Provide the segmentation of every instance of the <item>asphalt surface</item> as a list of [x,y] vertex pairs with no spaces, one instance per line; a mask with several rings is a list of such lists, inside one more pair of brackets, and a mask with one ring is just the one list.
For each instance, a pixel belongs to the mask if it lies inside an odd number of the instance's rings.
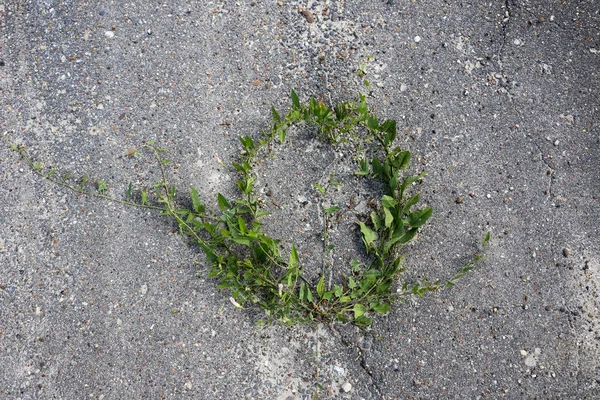
[[[216,207],[215,193],[235,194],[235,172],[229,166],[240,151],[239,136],[256,136],[268,125],[270,106],[286,110],[292,88],[304,99],[315,96],[329,103],[350,99],[362,90],[379,116],[398,119],[398,144],[413,151],[413,171],[430,171],[422,187],[422,200],[434,209],[434,215],[407,253],[408,279],[449,277],[470,257],[487,231],[493,235],[485,263],[452,289],[394,306],[390,314],[377,318],[368,333],[349,326],[255,328],[260,312],[236,309],[205,275],[203,254],[184,240],[169,221],[153,213],[74,194],[35,176],[17,154],[0,144],[0,399],[116,399],[149,398],[236,399],[396,399],[485,398],[600,399],[600,338],[598,293],[600,276],[600,3],[596,1],[442,1],[410,0],[149,2],[11,1],[0,3],[0,133],[49,167],[107,181],[110,194],[124,193],[129,182],[145,186],[156,182],[157,170],[144,157],[127,157],[127,151],[153,138],[167,150],[176,167],[172,178],[182,197],[193,184],[211,206]],[[334,151],[309,141],[301,145],[281,149],[282,159],[268,160],[260,174],[280,207],[266,221],[267,229],[284,240],[295,241],[308,263],[319,254],[311,226],[317,227],[313,183],[326,176]],[[348,183],[341,192],[368,191]],[[339,229],[340,240],[356,232]]]

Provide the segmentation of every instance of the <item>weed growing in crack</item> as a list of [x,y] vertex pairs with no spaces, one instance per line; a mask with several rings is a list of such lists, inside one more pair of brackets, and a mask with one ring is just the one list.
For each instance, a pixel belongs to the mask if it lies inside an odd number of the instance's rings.
[[[165,151],[150,140],[138,150],[152,153],[160,166],[161,178],[150,190],[141,189],[138,202],[133,200],[132,185],[128,186],[125,200],[107,196],[108,186],[103,180],[96,181],[96,190],[87,190],[87,175],[75,184],[69,175],[58,179],[55,170],[45,171],[42,163],[32,161],[23,147],[9,144],[12,150],[19,152],[36,174],[78,193],[100,197],[126,205],[160,210],[162,215],[173,218],[182,234],[203,249],[210,269],[208,276],[220,280],[217,288],[230,290],[232,304],[241,309],[254,304],[265,311],[267,317],[259,322],[269,323],[277,320],[287,324],[341,321],[364,327],[372,324],[372,315],[389,313],[393,301],[402,301],[409,295],[419,296],[451,286],[480,260],[481,256],[477,255],[447,281],[402,283],[396,291],[397,278],[404,270],[402,248],[413,239],[432,214],[432,208],[418,208],[419,193],[409,194],[412,185],[421,181],[424,175],[403,175],[410,162],[410,152],[393,145],[396,135],[396,120],[380,121],[370,111],[363,95],[356,101],[343,102],[332,108],[314,99],[302,105],[296,93],[291,91],[292,108],[283,117],[272,107],[272,127],[257,141],[247,136],[240,139],[243,150],[238,161],[231,164],[241,177],[237,182],[241,197],[229,200],[221,194],[217,195],[218,211],[209,210],[201,200],[197,189],[190,188],[191,207],[181,207],[176,200],[176,189],[167,179],[166,168],[170,161],[164,157]],[[318,139],[334,146],[351,142],[359,151],[357,177],[379,181],[386,193],[373,204],[373,210],[365,221],[357,221],[364,251],[371,260],[362,264],[356,259],[351,262],[348,275],[340,282],[332,282],[331,273],[325,267],[314,281],[306,278],[296,247],[292,244],[288,255],[281,254],[280,241],[264,234],[260,218],[267,214],[262,208],[262,201],[255,191],[255,167],[262,157],[272,153],[275,142],[285,143],[290,128],[300,124],[318,128]],[[334,249],[328,238],[328,225],[340,207],[321,202],[325,222],[322,234],[326,254]],[[314,184],[320,195],[326,196],[328,189],[340,185],[331,174],[326,185]],[[484,247],[489,240],[489,233],[483,241]],[[155,201],[150,205],[149,196]]]

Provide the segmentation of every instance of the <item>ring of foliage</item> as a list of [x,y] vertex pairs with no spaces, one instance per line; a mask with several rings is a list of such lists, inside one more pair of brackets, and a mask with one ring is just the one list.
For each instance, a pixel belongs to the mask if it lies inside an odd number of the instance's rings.
[[[242,195],[240,199],[227,199],[221,194],[217,194],[218,212],[208,210],[194,187],[190,189],[191,207],[181,208],[176,201],[175,187],[167,182],[165,168],[170,161],[162,157],[165,151],[149,140],[142,148],[152,151],[160,166],[163,178],[153,186],[158,204],[149,204],[147,190],[142,188],[138,201],[133,201],[132,184],[128,187],[125,200],[107,196],[108,185],[102,180],[96,180],[96,192],[86,190],[87,174],[76,184],[70,184],[70,174],[57,179],[55,169],[45,171],[42,164],[31,160],[22,146],[8,145],[25,159],[35,173],[55,183],[75,191],[128,205],[161,210],[161,215],[173,216],[181,233],[200,246],[210,267],[209,276],[221,280],[217,288],[231,290],[231,303],[241,308],[248,304],[255,304],[266,312],[267,318],[260,321],[266,323],[278,320],[286,324],[343,321],[363,327],[372,324],[372,315],[389,313],[391,303],[411,295],[422,296],[426,293],[454,285],[455,281],[474,267],[481,257],[477,255],[447,281],[406,283],[394,285],[399,275],[405,271],[400,250],[413,239],[432,214],[432,208],[418,209],[419,193],[408,195],[412,185],[425,175],[402,175],[410,163],[410,151],[393,146],[396,136],[396,120],[386,120],[381,123],[370,111],[362,94],[357,101],[343,102],[332,108],[314,99],[302,105],[296,93],[291,91],[292,106],[284,118],[272,107],[272,125],[257,142],[248,136],[240,138],[243,149],[239,161],[232,164],[240,176],[237,185]],[[381,181],[385,191],[367,222],[357,221],[365,251],[371,260],[366,266],[352,260],[351,274],[338,284],[328,288],[323,274],[317,282],[311,282],[303,276],[302,266],[295,245],[291,246],[290,254],[285,257],[280,253],[279,241],[264,234],[260,218],[266,214],[261,208],[261,201],[253,189],[256,178],[253,168],[261,157],[270,150],[274,141],[284,142],[289,128],[299,123],[318,127],[321,140],[335,145],[350,140],[358,141],[363,153],[359,158],[357,176]],[[489,233],[484,240],[484,245],[489,241]]]
[[[231,290],[231,302],[241,308],[250,303],[257,305],[267,313],[266,323],[278,319],[286,324],[339,321],[350,322],[358,326],[370,326],[373,314],[386,314],[394,300],[402,300],[409,295],[421,296],[444,286],[452,286],[454,281],[471,269],[478,256],[447,281],[403,283],[397,291],[391,291],[397,278],[406,269],[402,267],[404,257],[398,254],[402,247],[412,240],[432,214],[432,208],[415,209],[420,195],[407,196],[408,189],[425,175],[402,176],[410,161],[410,151],[392,146],[396,136],[396,120],[385,120],[381,124],[369,110],[364,96],[360,95],[359,100],[341,103],[332,109],[314,99],[302,105],[296,93],[291,91],[292,107],[283,119],[273,107],[271,129],[257,142],[247,136],[240,139],[243,149],[239,162],[232,164],[241,176],[237,184],[242,195],[241,199],[229,200],[219,193],[217,197],[220,213],[216,215],[209,215],[195,188],[190,189],[192,209],[171,209],[175,195],[160,198],[170,210],[166,213],[176,216],[181,232],[194,238],[203,250],[211,267],[208,276],[221,279],[218,288]],[[377,209],[370,214],[370,223],[358,222],[365,252],[372,258],[368,265],[359,265],[353,260],[352,273],[340,284],[328,288],[323,274],[316,283],[305,280],[296,247],[292,244],[289,256],[284,258],[279,249],[279,241],[264,234],[261,227],[260,217],[266,214],[260,207],[261,203],[254,190],[255,176],[253,169],[257,161],[276,139],[284,143],[289,128],[300,123],[317,126],[320,133],[320,139],[335,144],[358,137],[363,145],[375,144],[377,153],[372,159],[360,158],[356,175],[381,180],[386,190]],[[364,136],[354,134],[360,127]]]

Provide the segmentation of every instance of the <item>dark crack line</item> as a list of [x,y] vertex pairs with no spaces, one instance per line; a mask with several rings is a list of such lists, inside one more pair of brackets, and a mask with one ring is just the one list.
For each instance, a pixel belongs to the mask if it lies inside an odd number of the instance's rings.
[[498,51],[497,57],[498,65],[502,71],[502,53],[506,44],[507,39],[508,29],[512,15],[511,0],[505,0],[504,4],[505,12],[504,17],[502,21],[502,42]]
[[357,359],[361,359],[359,364],[361,367],[370,378],[372,386],[379,397],[383,399],[382,391],[378,384],[377,384],[373,373],[367,364],[366,359],[362,350],[359,346],[344,338],[344,337],[336,328],[333,324],[330,324],[329,327],[333,334],[338,337],[343,345],[349,348],[354,348],[359,355]]

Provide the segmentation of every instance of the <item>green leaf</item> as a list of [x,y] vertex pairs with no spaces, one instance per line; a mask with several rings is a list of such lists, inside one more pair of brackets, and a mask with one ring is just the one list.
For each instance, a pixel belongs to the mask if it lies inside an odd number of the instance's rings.
[[487,232],[487,233],[482,243],[483,246],[486,246],[490,240],[491,236],[490,232]]
[[205,212],[205,208],[204,204],[199,198],[199,194],[198,190],[191,186],[190,190],[190,194],[194,211],[199,214],[203,214]]
[[339,285],[335,285],[334,290],[334,292],[335,296],[339,298],[343,293],[343,289]]
[[394,151],[395,156],[394,157],[392,163],[395,167],[401,170],[406,169],[410,162],[410,152],[408,151],[402,151],[398,146]]
[[376,289],[377,294],[381,294],[385,295],[389,294],[392,283],[392,280],[390,279],[391,280],[387,280],[383,283],[378,284],[377,288]]
[[407,220],[408,224],[413,227],[415,228],[420,227],[431,217],[432,213],[432,209],[430,208],[425,208],[425,209],[417,211],[408,215]]
[[300,287],[299,296],[300,300],[305,301],[307,300],[311,302],[313,301],[313,296],[310,289],[307,285],[306,283],[302,283]]
[[252,138],[251,138],[248,136],[244,136],[239,139],[246,151],[251,152],[255,147],[255,143]]
[[386,303],[382,302],[382,303],[371,305],[371,308],[375,311],[380,314],[385,314],[389,312],[391,307],[389,303]]
[[381,164],[381,163],[377,157],[374,157],[371,164],[372,164],[373,175],[374,174],[379,176],[383,176],[383,168]]
[[392,208],[396,206],[397,205],[397,201],[392,197],[387,195],[384,195],[382,198],[382,203],[383,207],[388,208]]
[[356,320],[352,321],[356,326],[368,326],[372,324],[372,319],[369,318],[363,315],[363,316],[360,317],[355,319]]
[[300,102],[298,97],[295,91],[292,88],[291,93],[292,105],[294,109],[300,109]]
[[238,216],[238,225],[241,233],[243,234],[247,234],[248,232],[245,222],[241,216]]
[[399,243],[404,244],[408,242],[413,239],[418,231],[418,229],[417,228],[413,228],[409,230],[401,237],[400,238]]
[[319,190],[320,193],[324,194],[326,191],[326,189],[318,183],[315,183],[315,187]]
[[348,279],[348,285],[350,289],[354,289],[357,285],[356,281],[350,276]]
[[395,170],[393,174],[389,179],[388,183],[391,193],[394,193],[395,191],[398,187],[398,179],[399,171]]
[[361,269],[361,265],[356,258],[351,261],[351,267],[353,272],[359,272]]
[[285,141],[286,135],[286,130],[282,128],[281,127],[278,131],[278,136],[281,144],[282,143]]
[[400,269],[405,259],[404,255],[401,256],[396,258],[391,266],[391,267],[385,275],[392,276],[399,272],[403,272]]
[[289,261],[288,263],[288,267],[293,267],[297,266],[299,262],[299,258],[295,245],[292,244]]
[[417,176],[412,176],[404,178],[403,182],[400,188],[400,196],[402,196],[406,188],[410,185],[427,175],[427,171],[423,171]]
[[370,269],[365,272],[361,279],[360,284],[361,289],[365,291],[365,292],[371,289],[373,285],[377,282],[377,280],[381,275],[381,271],[374,269]]
[[277,122],[281,122],[281,119],[279,115],[274,107],[271,108],[273,119]]
[[376,116],[372,115],[370,115],[367,121],[367,125],[369,129],[374,130],[376,130],[380,127],[379,126]]
[[398,237],[404,234],[404,224],[402,220],[400,218],[396,217],[395,222],[395,226],[393,234],[393,237]]
[[368,175],[369,173],[369,162],[368,160],[363,158],[364,159],[360,159],[359,162],[360,170],[354,173],[357,175],[361,176]]
[[381,220],[377,214],[378,213],[372,212],[371,211],[370,215],[372,222],[376,231],[381,229]]
[[236,163],[232,163],[232,165],[235,169],[243,174],[247,173],[248,172],[250,168],[249,163],[247,166],[247,161],[246,163],[240,164]]
[[411,207],[419,202],[420,198],[419,194],[417,193],[406,201],[402,209],[402,213],[405,214],[409,212]]
[[337,187],[341,187],[343,183],[333,180],[335,175],[331,174],[330,175],[329,185]]
[[389,240],[385,242],[384,247],[384,253],[387,253],[391,247],[398,243],[403,244],[404,244],[412,240],[418,231],[418,228],[412,228],[401,236],[396,236]]
[[395,120],[386,120],[379,128],[381,131],[385,133],[385,137],[386,145],[388,145],[392,143],[396,137],[397,129]]
[[367,309],[364,305],[357,303],[354,306],[353,310],[354,314],[354,318],[356,319],[362,316],[366,313]]
[[360,230],[363,235],[363,240],[368,249],[375,246],[375,241],[380,238],[379,237],[375,231],[374,231],[363,223],[359,222],[358,224],[360,225]]
[[145,205],[147,202],[147,193],[146,189],[142,189],[141,194],[141,199],[142,205]]
[[340,209],[339,206],[335,205],[330,207],[326,209],[325,208],[325,212],[328,214],[331,214]]
[[299,297],[301,301],[305,300],[306,292],[306,288],[307,288],[305,283],[302,283],[299,290]]
[[97,183],[97,189],[99,193],[104,194],[105,191],[107,190],[108,186],[105,181],[100,179]]
[[132,183],[129,183],[128,188],[126,192],[126,199],[129,200],[131,199],[132,195]]
[[317,293],[319,297],[319,298],[323,299],[326,291],[326,288],[324,282],[325,277],[323,274],[317,284]]
[[218,193],[217,197],[218,201],[219,208],[223,211],[227,210],[231,208],[231,206],[227,200],[222,194]]
[[388,208],[384,208],[385,218],[385,226],[386,228],[390,228],[394,218]]

